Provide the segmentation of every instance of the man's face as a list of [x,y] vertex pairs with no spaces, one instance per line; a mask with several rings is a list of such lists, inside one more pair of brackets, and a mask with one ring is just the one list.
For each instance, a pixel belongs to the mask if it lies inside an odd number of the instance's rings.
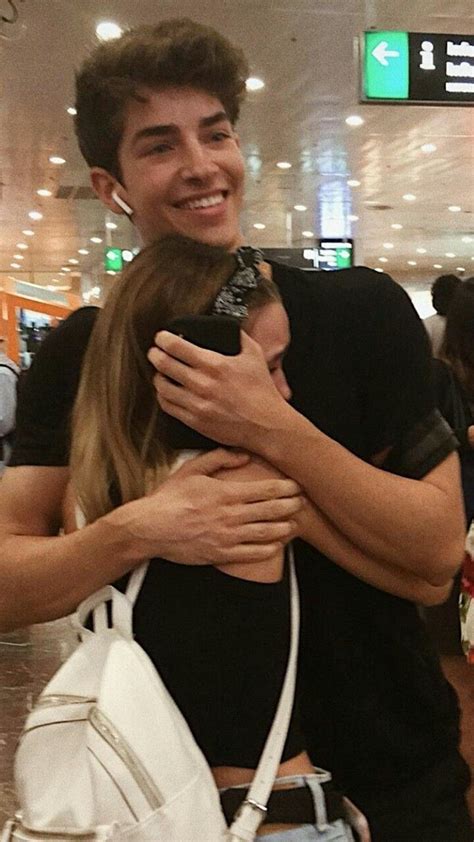
[[139,92],[146,96],[146,102],[130,101],[125,116],[124,130],[119,150],[119,160],[125,192],[119,191],[133,210],[133,220],[145,243],[169,234],[180,234],[209,244],[222,246],[230,250],[242,244],[239,220],[243,191],[244,167],[237,137],[219,100],[205,91],[188,87],[172,87],[157,91],[147,89]]

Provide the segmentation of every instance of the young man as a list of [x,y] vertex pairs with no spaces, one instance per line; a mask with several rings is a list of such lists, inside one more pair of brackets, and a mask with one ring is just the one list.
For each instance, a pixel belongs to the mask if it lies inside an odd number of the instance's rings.
[[[242,354],[227,360],[163,332],[149,356],[156,368],[157,399],[167,411],[224,444],[246,448],[270,461],[292,480],[240,487],[212,479],[214,469],[245,457],[216,451],[170,479],[163,492],[125,505],[76,534],[56,537],[68,474],[68,420],[95,311],[89,307],[76,313],[47,340],[34,362],[18,420],[19,440],[0,493],[2,621],[5,627],[49,619],[70,611],[85,595],[137,565],[143,557],[161,556],[176,562],[215,563],[264,557],[295,528],[307,540],[297,546],[303,605],[301,691],[303,723],[315,763],[327,766],[370,819],[374,842],[472,842],[472,831],[463,798],[469,775],[458,753],[458,713],[455,699],[429,649],[412,600],[429,603],[444,599],[463,552],[463,520],[455,440],[434,408],[429,386],[429,358],[423,328],[403,291],[388,278],[362,268],[307,279],[302,273],[276,265],[264,266],[280,286],[291,325],[292,340],[286,367],[293,393],[292,407],[279,398],[257,344],[244,334]],[[242,54],[213,31],[187,21],[168,21],[99,47],[83,67],[77,79],[77,133],[97,194],[112,211],[128,213],[145,242],[172,232],[232,249],[244,243],[238,222],[243,190],[243,165],[234,128],[248,72]],[[298,515],[300,485],[311,502]],[[34,398],[48,395],[39,413]]]

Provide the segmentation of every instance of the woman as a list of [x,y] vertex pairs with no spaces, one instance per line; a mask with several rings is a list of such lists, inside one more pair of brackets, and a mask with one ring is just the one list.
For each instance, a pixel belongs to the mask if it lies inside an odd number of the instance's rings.
[[[97,320],[85,358],[74,414],[71,468],[75,493],[89,523],[119,504],[150,494],[177,465],[179,453],[170,447],[166,420],[158,405],[153,385],[153,369],[146,356],[155,334],[179,316],[218,313],[235,316],[260,345],[276,388],[288,400],[291,394],[281,365],[289,342],[288,320],[275,285],[260,275],[256,266],[259,254],[247,249],[237,257],[222,250],[179,237],[169,237],[144,249],[117,282]],[[257,766],[280,694],[287,658],[289,639],[288,578],[282,545],[266,562],[212,566],[181,565],[154,558],[137,601],[134,625],[137,639],[155,663],[211,766],[228,820],[232,817]],[[305,748],[295,704],[274,789],[287,790],[288,805],[302,789],[312,794],[310,812],[274,812],[270,798],[268,816],[258,832],[273,840],[353,840],[351,832],[343,819],[344,811],[333,792],[334,813],[323,830],[316,805],[323,788],[330,790],[330,774],[315,772]],[[233,479],[245,480],[279,475],[268,463],[252,458],[248,464],[232,472]],[[110,346],[115,350],[107,365]]]

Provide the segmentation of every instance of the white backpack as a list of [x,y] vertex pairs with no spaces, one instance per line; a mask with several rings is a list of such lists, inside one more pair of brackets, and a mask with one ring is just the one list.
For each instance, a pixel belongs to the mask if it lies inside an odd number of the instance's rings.
[[[51,679],[27,720],[15,759],[16,792],[22,810],[5,825],[0,842],[148,842],[251,842],[265,814],[265,808],[277,772],[293,706],[299,626],[299,604],[293,557],[290,547],[291,641],[287,670],[276,715],[250,789],[231,827],[227,827],[212,773],[187,724],[148,656],[133,639],[132,611],[147,569],[147,562],[133,572],[125,595],[109,585],[82,602],[74,618],[83,642]],[[88,615],[93,617],[93,631],[84,628]],[[106,603],[110,602],[112,622],[109,627]]]

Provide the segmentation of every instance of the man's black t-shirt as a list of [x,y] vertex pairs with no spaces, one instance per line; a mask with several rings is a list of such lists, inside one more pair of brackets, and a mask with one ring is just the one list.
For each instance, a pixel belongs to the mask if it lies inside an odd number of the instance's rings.
[[[413,604],[382,592],[358,580],[303,542],[297,542],[297,561],[302,599],[301,688],[300,699],[306,743],[316,764],[327,767],[355,799],[404,786],[455,750],[458,742],[458,713],[456,697],[444,678]],[[423,327],[404,291],[388,277],[363,268],[311,275],[272,263],[273,272],[289,315],[292,339],[285,367],[293,393],[292,404],[324,432],[365,461],[391,446],[390,471],[421,479],[456,447],[455,439],[435,414],[431,383],[429,349]],[[34,361],[18,408],[18,439],[10,465],[68,465],[68,423],[82,358],[97,312],[93,307],[77,311],[47,339]]]

